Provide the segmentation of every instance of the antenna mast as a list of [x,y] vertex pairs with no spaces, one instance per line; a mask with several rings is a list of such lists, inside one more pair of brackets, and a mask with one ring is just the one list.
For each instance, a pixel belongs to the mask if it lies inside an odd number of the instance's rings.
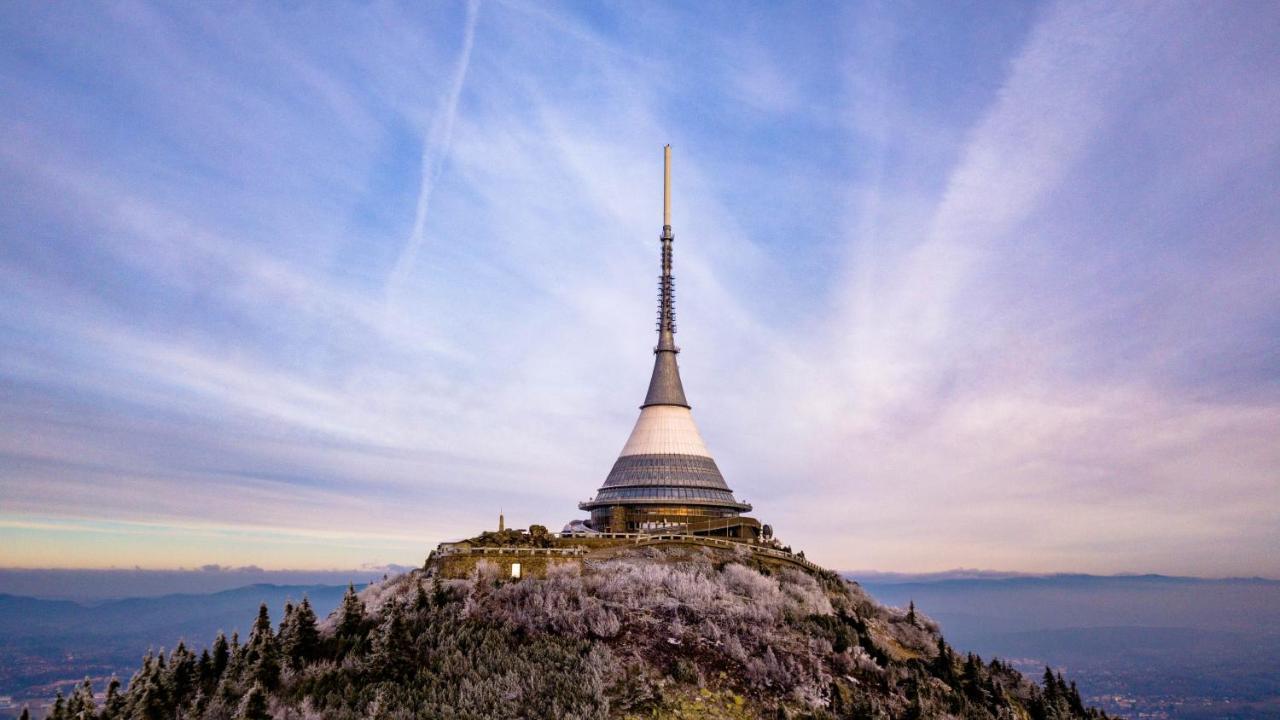
[[672,273],[672,245],[674,238],[671,225],[670,200],[670,187],[671,148],[668,144],[664,148],[664,178],[663,215],[664,223],[660,237],[661,245],[661,274],[659,278],[659,307],[657,317],[658,343],[655,349],[655,365],[644,407],[652,405],[669,405],[689,407],[683,391],[675,355],[679,352],[675,343],[674,280]]
[[671,226],[671,186],[670,181],[671,159],[671,147],[667,144],[664,148],[664,200],[663,215],[664,223],[660,237],[662,245],[661,254],[661,271],[659,289],[658,331],[659,337],[658,351],[677,351],[674,341],[675,325],[674,300],[674,279],[672,275],[672,244],[674,237]]
[[664,229],[671,227],[671,193],[670,189],[671,167],[671,148],[669,144],[664,147],[664,186],[663,221]]

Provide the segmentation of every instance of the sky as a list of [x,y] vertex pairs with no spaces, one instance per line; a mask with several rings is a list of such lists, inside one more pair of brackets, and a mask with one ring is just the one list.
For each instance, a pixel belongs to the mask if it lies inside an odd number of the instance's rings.
[[564,525],[603,481],[635,420],[652,364],[663,144],[673,145],[673,204],[681,371],[697,422],[729,484],[783,540],[830,568],[924,573],[959,567],[1015,571],[1280,576],[1280,7],[1273,3],[524,3],[3,3],[0,18],[0,567],[61,568],[248,566],[305,569],[419,565],[435,544],[496,526]]

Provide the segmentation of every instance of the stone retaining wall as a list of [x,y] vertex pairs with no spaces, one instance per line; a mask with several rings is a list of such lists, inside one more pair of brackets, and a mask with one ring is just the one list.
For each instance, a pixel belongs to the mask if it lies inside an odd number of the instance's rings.
[[496,547],[474,546],[466,542],[441,544],[428,560],[429,565],[434,565],[444,578],[468,578],[482,559],[496,564],[502,577],[516,577],[516,566],[520,577],[542,577],[553,565],[580,564],[586,559],[607,557],[632,548],[660,546],[699,546],[744,553],[771,564],[795,566],[819,575],[830,572],[797,555],[764,545],[717,538],[675,534],[668,535],[635,533],[574,534],[564,533],[554,539],[555,546],[547,548],[511,546]]

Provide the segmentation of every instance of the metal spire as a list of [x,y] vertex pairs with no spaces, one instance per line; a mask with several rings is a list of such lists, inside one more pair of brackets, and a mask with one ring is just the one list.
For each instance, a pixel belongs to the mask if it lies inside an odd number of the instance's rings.
[[671,204],[670,181],[671,155],[671,149],[669,144],[664,146],[664,209],[663,218],[664,229],[669,232],[671,224]]
[[658,316],[659,350],[676,350],[674,343],[675,324],[674,307],[674,280],[672,276],[672,242],[674,238],[671,227],[670,180],[671,150],[668,144],[664,149],[664,208],[663,213],[664,223],[660,239],[662,244],[661,255],[661,273],[659,287],[659,311]]
[[657,328],[660,339],[655,350],[655,364],[648,392],[643,407],[654,405],[674,405],[689,407],[682,386],[676,361],[676,355],[679,351],[675,344],[674,281],[672,274],[672,245],[674,238],[671,225],[671,186],[670,182],[671,156],[670,144],[664,147],[664,183],[663,226],[661,236],[661,275],[659,281],[659,304]]

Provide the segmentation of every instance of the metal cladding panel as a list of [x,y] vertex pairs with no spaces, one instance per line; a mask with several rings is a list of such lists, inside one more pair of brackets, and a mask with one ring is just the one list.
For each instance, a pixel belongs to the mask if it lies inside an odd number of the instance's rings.
[[[655,353],[655,362],[649,386],[643,407],[666,405],[689,407],[683,388],[679,372],[675,350],[660,350]],[[669,336],[670,332],[663,335]]]
[[697,488],[725,492],[729,490],[714,460],[708,457],[690,455],[662,454],[658,455],[632,455],[620,457],[615,463],[602,489],[642,486],[648,487]]
[[713,459],[705,456],[670,454],[657,455],[627,455],[618,458],[608,478],[594,499],[579,506],[585,509],[621,505],[625,506],[654,505],[691,508],[699,507],[731,514],[750,509],[750,505],[738,502],[726,484]]
[[630,436],[619,455],[623,457],[631,455],[691,455],[710,458],[711,454],[700,435],[689,408],[667,405],[657,405],[643,408]]
[[628,487],[606,488],[601,490],[595,500],[597,502],[609,502],[624,503],[645,500],[651,501],[658,500],[683,502],[698,501],[725,504],[733,504],[737,502],[729,490],[719,490],[703,488],[657,487],[639,486],[641,487]]

